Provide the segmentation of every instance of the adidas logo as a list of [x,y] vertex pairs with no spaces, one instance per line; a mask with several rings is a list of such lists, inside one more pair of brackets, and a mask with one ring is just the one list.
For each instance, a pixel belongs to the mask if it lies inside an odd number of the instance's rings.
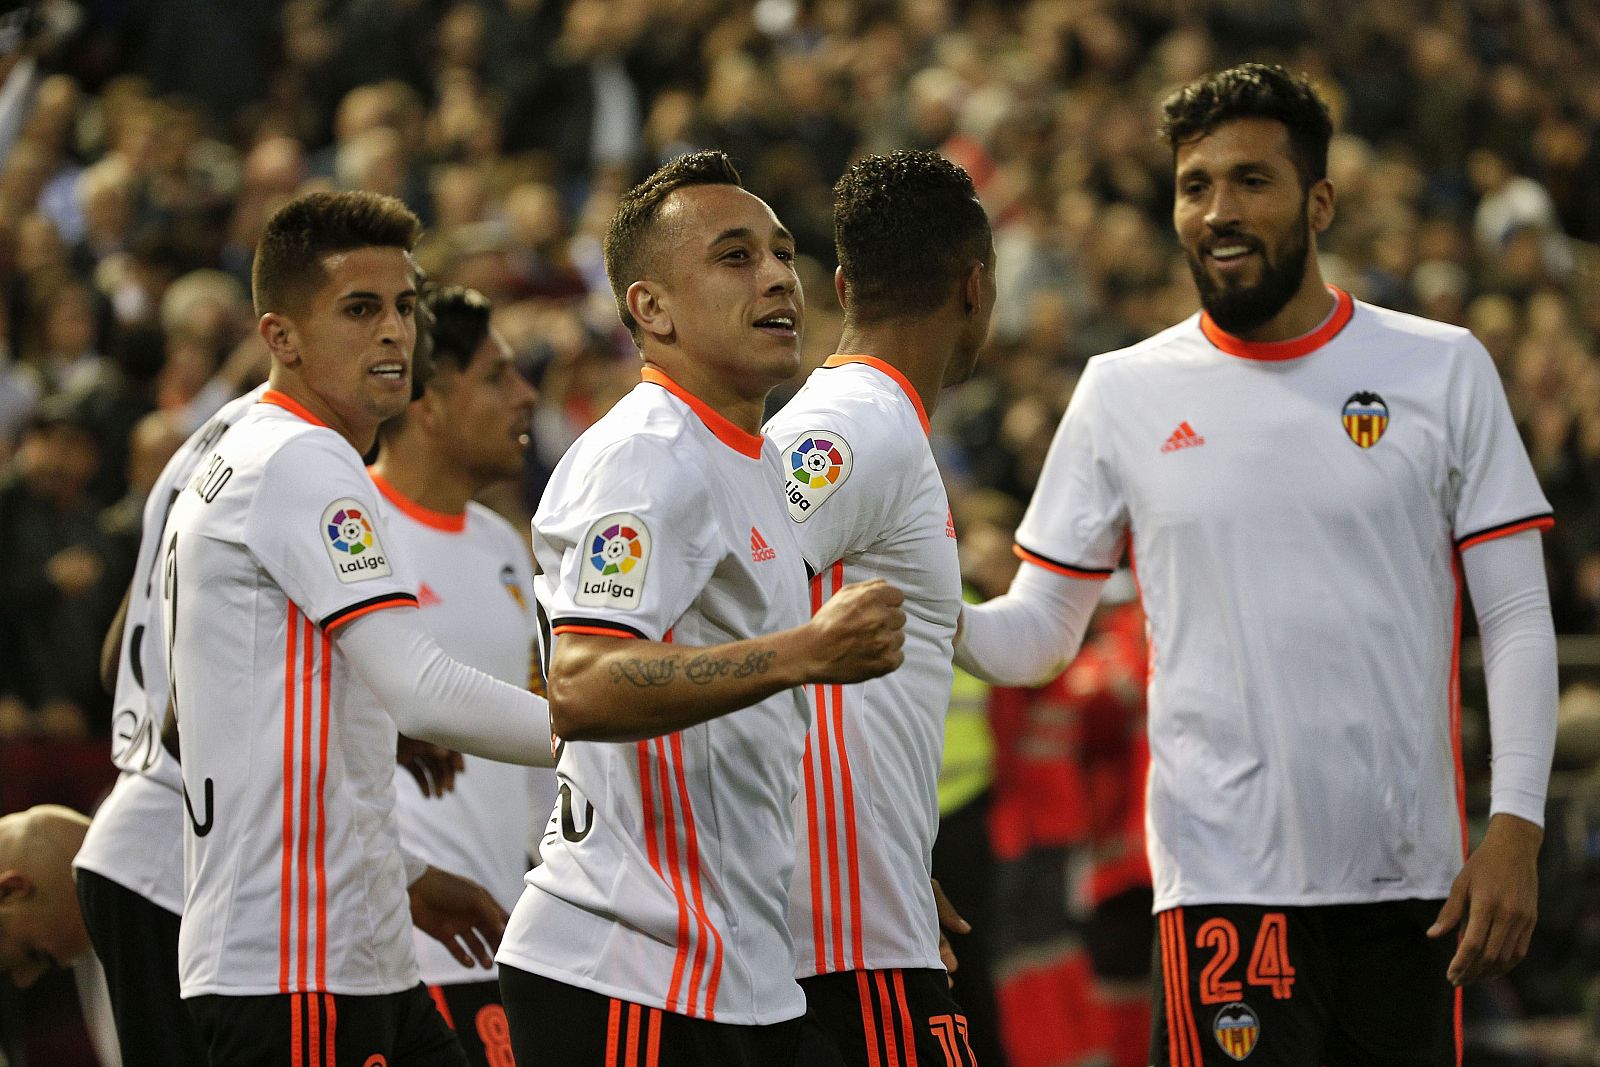
[[442,599],[431,589],[426,582],[420,584],[418,592],[418,602],[420,607],[425,607],[434,606],[442,603]]
[[1181,449],[1200,446],[1205,444],[1205,438],[1197,434],[1187,421],[1183,421],[1172,433],[1161,448],[1162,453],[1174,452]]
[[757,529],[752,526],[751,533],[751,545],[752,559],[756,562],[770,561],[776,557],[776,551],[771,548]]
[[945,530],[947,538],[953,539],[957,539],[957,534],[951,510],[947,509],[947,518]]

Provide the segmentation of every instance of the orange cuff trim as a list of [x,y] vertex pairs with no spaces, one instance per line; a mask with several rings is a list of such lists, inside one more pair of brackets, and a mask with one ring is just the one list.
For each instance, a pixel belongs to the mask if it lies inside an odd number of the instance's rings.
[[1477,545],[1531,529],[1545,530],[1553,527],[1554,523],[1553,515],[1546,514],[1513,521],[1466,536],[1457,542],[1457,551],[1462,552]]
[[1055,561],[1032,552],[1019,545],[1013,545],[1013,553],[1026,562],[1068,577],[1089,580],[1106,580],[1112,575],[1112,569],[1083,568]]
[[320,427],[329,428],[328,424],[310,412],[304,405],[286,394],[276,390],[267,390],[257,402],[279,406],[307,422]]
[[923,403],[916,389],[898,368],[880,358],[864,355],[835,354],[827,359],[823,365],[826,369],[851,364],[863,364],[871,367],[891,378],[903,391],[914,407],[925,434],[931,433],[931,425]]
[[1336,299],[1335,308],[1329,319],[1311,332],[1298,338],[1274,342],[1250,342],[1227,333],[1210,318],[1209,313],[1202,312],[1200,324],[1203,333],[1214,346],[1225,353],[1242,358],[1261,361],[1279,361],[1299,358],[1309,354],[1330,342],[1349,322],[1353,316],[1354,306],[1353,298],[1346,292],[1333,286],[1327,286]]
[[570,633],[628,639],[640,639],[639,635],[625,630],[583,625],[562,625],[553,628],[552,633],[558,635]]
[[336,629],[363,615],[393,607],[418,607],[417,598],[411,594],[389,594],[358,603],[333,613],[324,619],[319,625],[325,634],[331,635]]
[[641,378],[644,382],[660,386],[689,406],[692,410],[720,441],[749,458],[754,459],[761,458],[764,437],[760,434],[752,434],[736,425],[700,398],[689,392],[656,367],[646,366],[641,370]]
[[410,518],[426,526],[447,533],[461,533],[466,525],[466,511],[453,514],[429,509],[405,496],[373,468],[369,466],[368,473],[381,494]]

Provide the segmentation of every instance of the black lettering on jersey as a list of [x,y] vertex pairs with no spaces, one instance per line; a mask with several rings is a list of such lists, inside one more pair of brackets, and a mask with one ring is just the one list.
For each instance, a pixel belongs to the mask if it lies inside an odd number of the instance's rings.
[[113,761],[121,768],[148,772],[156,760],[154,721],[147,717],[141,717],[131,709],[124,709],[116,714],[113,730]]
[[130,636],[129,645],[129,666],[133,677],[140,690],[144,690],[144,671],[141,658],[142,644],[147,628],[141,623],[134,627]]
[[205,818],[203,822],[196,818],[190,799],[186,783],[184,789],[184,797],[185,805],[191,825],[197,837],[206,837],[214,826],[213,797],[213,780],[208,777],[204,781],[204,808]]
[[585,825],[581,831],[577,829],[573,818],[572,803],[572,791],[569,784],[561,783],[559,790],[562,835],[567,841],[573,843],[581,842],[593,828],[594,808],[586,799],[583,803]]
[[206,465],[197,471],[188,487],[193,490],[208,504],[212,502],[231,478],[234,470],[219,453],[213,453]]
[[203,453],[212,449],[225,432],[230,428],[231,423],[219,418],[214,418],[206,423],[199,432],[193,450],[195,454]]

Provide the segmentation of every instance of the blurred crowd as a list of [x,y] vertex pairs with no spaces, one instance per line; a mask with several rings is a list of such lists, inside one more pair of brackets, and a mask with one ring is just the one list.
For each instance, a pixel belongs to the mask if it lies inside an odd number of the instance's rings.
[[935,435],[962,535],[1014,522],[1086,358],[1149,336],[1195,311],[1198,301],[1170,228],[1171,156],[1152,136],[1159,99],[1206,70],[1250,58],[1307,71],[1338,112],[1330,162],[1339,215],[1321,243],[1325,276],[1362,299],[1470,327],[1493,354],[1558,523],[1546,540],[1557,632],[1600,635],[1600,302],[1588,298],[1600,283],[1600,6],[1544,0],[236,0],[39,0],[0,17],[0,737],[103,734],[108,703],[96,677],[99,639],[129,581],[144,495],[168,454],[219,405],[265,376],[266,356],[253,331],[248,274],[255,238],[274,207],[309,187],[364,188],[401,196],[429,226],[419,259],[434,279],[480,288],[542,397],[526,480],[499,505],[527,514],[561,451],[636,380],[636,359],[604,278],[599,239],[618,192],[684,150],[723,147],[797,237],[809,303],[804,340],[808,369],[832,351],[840,323],[832,294],[831,183],[855,155],[903,147],[936,148],[970,170],[996,228],[1000,296],[992,344],[974,379],[941,404]]

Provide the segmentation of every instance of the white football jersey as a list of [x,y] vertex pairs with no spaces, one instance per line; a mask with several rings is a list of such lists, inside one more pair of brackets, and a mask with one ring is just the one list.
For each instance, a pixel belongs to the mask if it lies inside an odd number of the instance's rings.
[[[541,865],[531,871],[500,948],[499,961],[576,987],[698,1018],[734,1024],[767,1024],[800,1016],[806,1001],[792,976],[794,955],[785,912],[794,847],[790,808],[796,791],[810,708],[800,690],[791,688],[746,708],[675,733],[637,743],[565,742],[558,761],[559,798],[543,840]],[[793,628],[807,621],[806,573],[782,501],[775,495],[779,459],[772,441],[744,432],[651,367],[640,384],[577,441],[558,464],[534,519],[535,591],[556,643],[572,632],[711,646]]]
[[187,440],[168,461],[150,490],[142,515],[142,528],[121,642],[113,705],[112,760],[123,772],[96,814],[73,865],[93,871],[174,913],[181,913],[183,892],[181,771],[160,741],[168,697],[167,649],[162,634],[157,562],[168,511],[202,459],[208,456],[225,431],[257,402],[266,389],[265,385],[229,402]]
[[416,604],[416,581],[389,551],[376,490],[350,443],[287,396],[270,391],[219,442],[183,490],[168,519],[161,562],[163,613],[179,730],[186,806],[185,845],[186,892],[179,948],[182,994],[248,995],[313,991],[347,994],[392,994],[417,983],[406,882],[393,816],[395,726],[332,642],[336,628],[367,612]]
[[[470,503],[463,514],[430,511],[403,495],[374,471],[373,480],[386,502],[384,534],[417,577],[416,594],[426,628],[449,656],[509,683],[526,687],[534,676],[538,631],[528,547],[508,521],[480,503]],[[425,798],[408,771],[396,769],[400,839],[408,851],[435,867],[477,881],[509,912],[517,901],[529,863],[528,846],[536,828],[542,826],[555,798],[555,771],[506,764],[468,755],[452,791],[442,797]],[[459,964],[437,940],[417,930],[413,933],[422,982],[433,985],[491,980],[495,972]]]
[[1465,330],[1359,303],[1338,291],[1335,312],[1305,338],[1270,344],[1243,343],[1199,314],[1135,346],[1091,359],[1059,428],[1017,538],[1020,556],[1080,578],[1108,574],[1129,544],[1150,632],[1148,841],[1158,909],[1207,902],[1307,905],[1445,897],[1462,862],[1465,840],[1459,755],[1458,638],[1461,612],[1459,550],[1551,521],[1489,355]]
[[846,970],[941,967],[939,931],[930,882],[932,849],[939,818],[937,791],[945,722],[953,682],[952,645],[961,603],[961,583],[954,530],[945,489],[928,442],[928,418],[914,388],[894,366],[868,356],[833,356],[765,427],[788,461],[782,490],[793,530],[812,572],[813,610],[845,584],[881,577],[904,591],[906,619],[903,666],[888,675],[857,685],[807,687],[815,708],[794,813],[798,855],[791,887],[790,917],[799,977]]

